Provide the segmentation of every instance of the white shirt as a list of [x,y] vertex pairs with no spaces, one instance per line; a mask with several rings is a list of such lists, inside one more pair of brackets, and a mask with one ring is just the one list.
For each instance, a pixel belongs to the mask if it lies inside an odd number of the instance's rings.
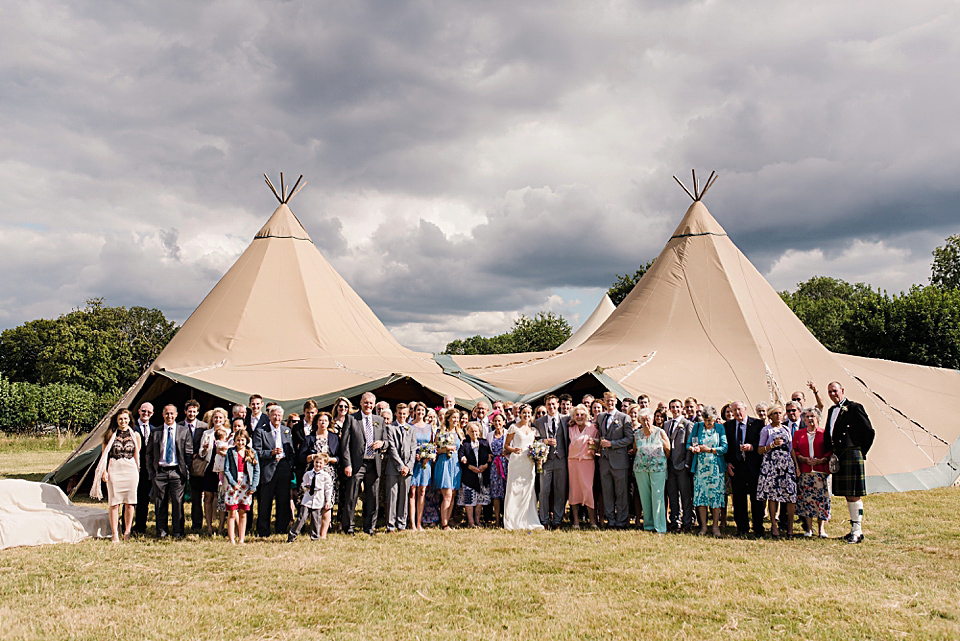
[[830,422],[829,424],[831,433],[831,435],[836,421],[845,400],[846,399],[842,399],[837,405],[830,409],[836,411],[831,411]]
[[275,448],[279,448],[282,452],[276,457],[276,461],[284,458],[281,431],[282,426],[275,427],[271,425],[275,443]]

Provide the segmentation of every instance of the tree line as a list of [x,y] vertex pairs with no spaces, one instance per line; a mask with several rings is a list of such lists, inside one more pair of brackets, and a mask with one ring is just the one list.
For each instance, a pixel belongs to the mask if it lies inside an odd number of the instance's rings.
[[76,309],[55,319],[33,320],[0,333],[0,428],[31,430],[47,426],[53,426],[73,431],[83,431],[95,425],[152,362],[177,331],[178,326],[165,318],[160,310],[141,307],[108,307],[101,298],[87,300],[83,308]]

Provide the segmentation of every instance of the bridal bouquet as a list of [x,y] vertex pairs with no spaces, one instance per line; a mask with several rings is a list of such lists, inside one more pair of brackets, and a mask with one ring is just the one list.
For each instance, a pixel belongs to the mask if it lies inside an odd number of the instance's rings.
[[436,460],[437,454],[437,447],[431,443],[422,443],[417,450],[417,458],[423,467],[426,467],[427,463]]
[[[448,448],[454,448],[456,443],[454,432],[446,432],[441,434],[437,438],[437,449]],[[448,457],[452,456],[452,450],[445,453]]]
[[542,473],[543,464],[547,459],[549,452],[549,446],[542,441],[533,441],[528,450],[528,454],[533,461],[535,462],[538,473]]

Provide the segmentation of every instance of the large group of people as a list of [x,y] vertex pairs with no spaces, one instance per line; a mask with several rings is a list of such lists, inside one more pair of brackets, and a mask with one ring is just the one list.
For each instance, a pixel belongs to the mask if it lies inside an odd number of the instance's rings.
[[146,531],[149,501],[155,505],[156,537],[185,537],[185,495],[189,490],[192,531],[205,535],[226,534],[232,543],[244,543],[247,535],[281,534],[292,543],[309,524],[310,539],[325,539],[331,530],[354,535],[358,502],[362,532],[373,536],[380,525],[388,532],[491,526],[511,530],[580,529],[585,518],[589,528],[636,529],[663,534],[670,530],[723,536],[731,497],[737,536],[793,538],[798,517],[803,537],[825,537],[831,514],[831,495],[845,497],[852,528],[842,539],[852,544],[863,541],[864,462],[875,435],[863,406],[849,399],[837,381],[826,389],[833,404],[825,414],[817,388],[810,382],[816,402],[810,406],[800,390],[784,405],[759,403],[752,416],[744,401],[731,401],[719,410],[692,397],[671,399],[654,406],[648,395],[622,399],[608,390],[599,399],[586,394],[577,405],[569,394],[547,395],[541,405],[481,401],[468,413],[450,396],[434,409],[419,401],[392,405],[366,392],[355,409],[349,398],[339,397],[327,413],[310,399],[298,415],[253,394],[246,405],[210,408],[200,420],[200,403],[187,400],[181,421],[177,405],[164,405],[159,426],[152,423],[154,405],[143,402],[136,415],[124,408],[112,415],[90,493],[99,499],[106,484],[115,543]]

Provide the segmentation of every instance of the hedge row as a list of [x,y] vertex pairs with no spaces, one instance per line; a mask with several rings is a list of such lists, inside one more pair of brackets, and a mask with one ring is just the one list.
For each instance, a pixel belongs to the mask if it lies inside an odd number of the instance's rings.
[[51,428],[77,433],[92,429],[119,399],[120,393],[116,392],[100,395],[75,384],[56,383],[44,385],[11,381],[0,374],[0,428],[11,431],[24,432],[41,431]]

